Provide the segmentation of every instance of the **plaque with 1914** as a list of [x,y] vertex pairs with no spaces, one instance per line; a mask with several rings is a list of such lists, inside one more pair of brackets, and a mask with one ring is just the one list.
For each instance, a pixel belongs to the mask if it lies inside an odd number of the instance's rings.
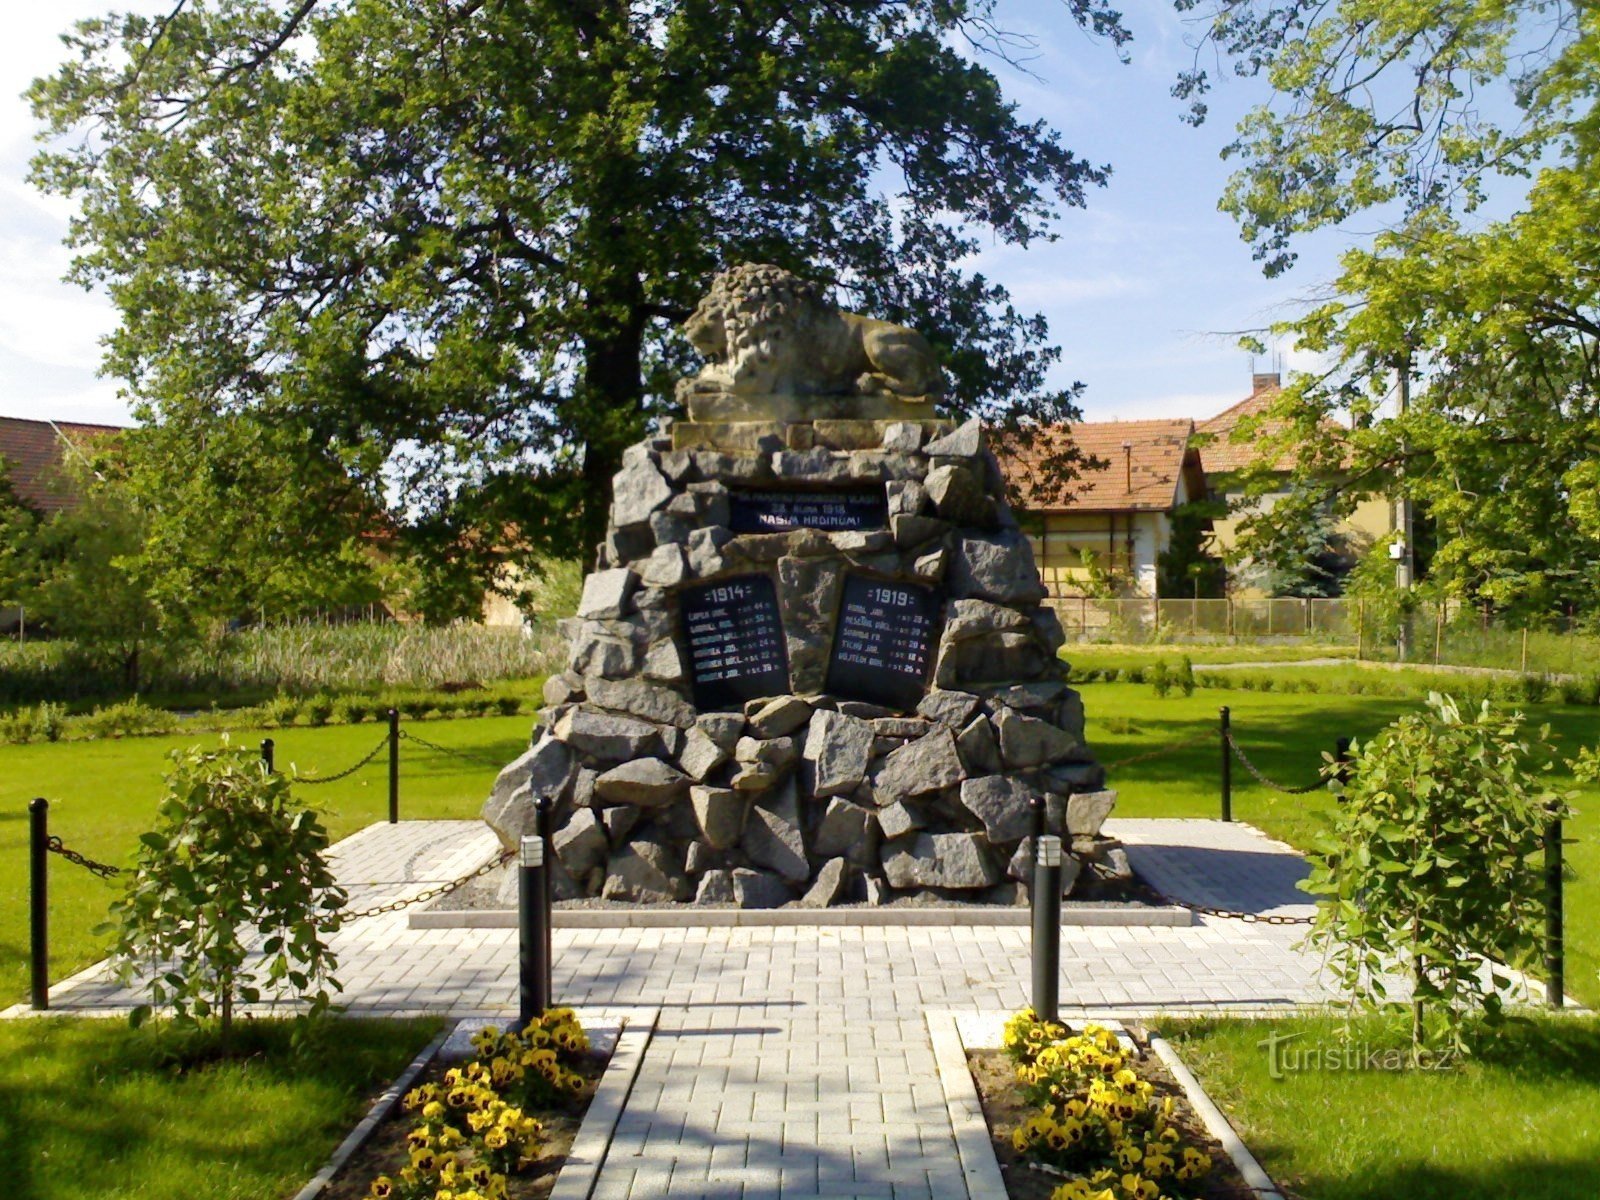
[[825,685],[831,694],[903,710],[912,709],[926,692],[941,622],[943,596],[937,588],[901,582],[885,582],[854,573],[846,576]]
[[682,627],[689,654],[695,707],[703,711],[737,708],[746,700],[785,694],[789,691],[789,673],[782,623],[773,580],[766,574],[749,574],[683,590],[680,597]]

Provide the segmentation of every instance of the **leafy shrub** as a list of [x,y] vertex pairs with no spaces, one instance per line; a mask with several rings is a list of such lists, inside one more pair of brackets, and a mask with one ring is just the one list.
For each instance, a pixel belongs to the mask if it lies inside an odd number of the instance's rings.
[[285,695],[280,693],[267,702],[262,708],[263,723],[271,727],[283,728],[293,725],[302,708],[302,701],[295,697]]
[[357,724],[366,721],[381,711],[373,701],[359,696],[345,696],[339,698],[334,702],[331,719],[337,724]]
[[[154,1005],[170,1005],[177,1021],[187,1025],[215,1019],[226,1038],[237,1004],[288,994],[310,1001],[307,1016],[325,1013],[339,984],[329,975],[337,963],[325,940],[339,928],[344,897],[325,858],[330,839],[316,814],[293,799],[288,775],[268,773],[254,751],[224,745],[218,750],[174,750],[155,829],[141,836],[137,864],[126,876],[125,890],[112,904],[113,957],[125,984],[154,961],[167,968],[145,982]],[[246,930],[263,937],[258,959],[247,950]],[[133,1013],[136,1025],[151,1011],[143,1005]]]
[[1551,681],[1544,675],[1530,673],[1521,675],[1516,682],[1522,702],[1530,704],[1542,703],[1547,700],[1552,690]]
[[1176,683],[1186,698],[1192,696],[1196,686],[1196,681],[1192,662],[1188,654],[1181,657],[1174,679]]
[[1560,685],[1560,693],[1564,702],[1577,705],[1600,706],[1600,674],[1589,674],[1563,680]]
[[26,744],[34,740],[36,733],[36,720],[34,710],[27,708],[22,708],[13,712],[0,715],[0,742],[17,745]]
[[35,722],[38,734],[46,741],[54,743],[60,741],[65,731],[66,710],[62,705],[46,702],[38,706]]
[[522,710],[522,698],[515,696],[502,696],[495,699],[494,703],[500,714],[504,716],[515,716]]
[[1170,693],[1173,683],[1171,672],[1165,660],[1161,659],[1146,668],[1144,673],[1146,681],[1150,683],[1157,697],[1164,698]]
[[1442,1042],[1461,1051],[1469,1010],[1481,1007],[1491,1026],[1502,1014],[1498,991],[1510,982],[1502,970],[1480,970],[1484,959],[1522,969],[1536,960],[1544,913],[1539,858],[1545,826],[1552,814],[1565,812],[1567,798],[1541,784],[1552,763],[1536,746],[1548,745],[1548,726],[1529,742],[1520,715],[1502,716],[1485,702],[1469,720],[1449,697],[1432,694],[1425,713],[1404,716],[1365,745],[1352,745],[1348,784],[1331,829],[1317,840],[1304,889],[1321,897],[1309,941],[1328,952],[1328,962],[1353,1004],[1381,1005],[1388,997],[1380,972],[1386,964],[1399,963],[1409,971],[1413,984],[1412,1033],[1414,1053]]
[[175,714],[145,705],[135,698],[102,708],[97,708],[81,722],[81,727],[92,737],[121,737],[174,732],[178,727],[179,721]]
[[335,709],[335,702],[333,698],[319,693],[305,700],[302,711],[307,721],[311,726],[318,727],[326,725],[333,714]]

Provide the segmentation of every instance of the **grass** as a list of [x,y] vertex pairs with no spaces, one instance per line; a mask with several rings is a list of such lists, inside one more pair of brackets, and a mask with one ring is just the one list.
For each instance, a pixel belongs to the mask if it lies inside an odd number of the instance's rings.
[[[0,1005],[26,998],[28,937],[27,803],[35,795],[51,799],[50,826],[66,845],[96,859],[120,866],[131,860],[138,835],[150,828],[170,748],[214,743],[217,735],[195,735],[0,747]],[[441,755],[412,742],[402,742],[401,813],[403,818],[475,818],[499,768],[526,748],[532,719],[518,716],[428,722],[415,731],[429,741],[471,754],[470,760]],[[88,932],[104,919],[112,886],[53,855],[50,874],[51,980],[63,978],[100,957],[104,942]],[[266,735],[275,738],[279,768],[333,774],[361,758],[387,735],[382,725],[363,725],[246,732],[232,735],[233,742],[255,745]],[[381,752],[372,763],[345,781],[296,789],[302,798],[325,809],[329,830],[336,839],[387,816],[387,755]]]
[[[161,707],[203,708],[214,702],[229,707],[262,702],[277,692],[301,695],[322,692],[345,694],[387,687],[433,688],[467,682],[488,683],[538,676],[564,665],[568,644],[551,618],[522,629],[462,623],[441,627],[385,622],[291,624],[232,633],[214,645],[185,644],[171,649],[150,648],[141,682],[142,698]],[[84,710],[94,703],[126,698],[131,692],[120,671],[86,656],[70,640],[18,642],[0,638],[0,707],[52,701]]]
[[[1600,1020],[1545,1018],[1512,1026],[1505,1041],[1448,1072],[1281,1070],[1319,1047],[1329,1059],[1344,1044],[1343,1021],[1335,1016],[1308,1016],[1265,1021],[1213,1020],[1172,1023],[1165,1031],[1272,1178],[1310,1200],[1566,1200],[1600,1194]],[[1349,1032],[1354,1046],[1396,1052],[1408,1045],[1404,1026],[1370,1017],[1356,1022]],[[1270,1033],[1297,1036],[1278,1052],[1281,1080],[1270,1077],[1268,1052],[1259,1045]]]
[[1136,645],[1068,642],[1061,654],[1076,670],[1133,668],[1144,666],[1163,658],[1173,664],[1186,655],[1197,666],[1208,663],[1300,662],[1315,659],[1355,659],[1356,649],[1353,645],[1323,644],[1253,644],[1249,645],[1209,644]]
[[[1364,739],[1405,712],[1414,711],[1418,702],[1384,697],[1266,693],[1205,689],[1186,699],[1177,693],[1159,700],[1148,685],[1095,683],[1082,687],[1091,745],[1109,769],[1109,786],[1119,790],[1117,815],[1136,817],[1215,817],[1220,815],[1219,752],[1215,739],[1120,771],[1115,763],[1216,729],[1219,705],[1230,705],[1234,737],[1265,775],[1295,787],[1313,780],[1323,752],[1332,753],[1338,735]],[[1600,1006],[1600,846],[1594,832],[1600,825],[1600,788],[1582,789],[1575,803],[1579,815],[1567,825],[1567,860],[1573,872],[1566,887],[1567,991],[1587,1004]],[[1236,763],[1233,772],[1233,815],[1295,846],[1306,847],[1331,821],[1336,801],[1325,790],[1292,797],[1262,788]],[[1534,724],[1549,723],[1558,752],[1568,755],[1600,738],[1600,719],[1593,708],[1548,704],[1529,709]],[[1571,775],[1560,774],[1556,784],[1572,787]]]
[[0,1143],[6,1150],[4,1195],[15,1200],[278,1200],[304,1184],[363,1113],[375,1093],[392,1080],[441,1027],[440,1021],[337,1021],[312,1032],[313,1042],[300,1053],[291,1051],[289,1023],[253,1020],[236,1027],[232,1057],[216,1057],[206,1039],[159,1023],[136,1032],[119,1020],[53,1019],[0,1023]]

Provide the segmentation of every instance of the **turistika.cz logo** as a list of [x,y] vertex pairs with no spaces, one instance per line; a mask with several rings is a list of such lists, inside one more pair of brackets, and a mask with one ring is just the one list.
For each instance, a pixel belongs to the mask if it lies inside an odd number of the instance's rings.
[[1423,1070],[1430,1071],[1449,1071],[1457,1066],[1455,1053],[1447,1052],[1416,1057],[1409,1048],[1390,1045],[1375,1045],[1362,1040],[1343,1040],[1333,1043],[1293,1044],[1306,1035],[1302,1032],[1281,1033],[1275,1030],[1256,1045],[1267,1052],[1269,1078],[1280,1081],[1292,1074],[1315,1073],[1392,1072]]

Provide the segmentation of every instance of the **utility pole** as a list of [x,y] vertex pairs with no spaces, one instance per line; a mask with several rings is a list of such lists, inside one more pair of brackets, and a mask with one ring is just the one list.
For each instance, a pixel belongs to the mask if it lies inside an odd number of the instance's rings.
[[[1407,443],[1401,438],[1401,459],[1396,471],[1398,487],[1394,507],[1394,527],[1399,539],[1390,550],[1396,557],[1396,587],[1400,595],[1402,609],[1397,641],[1398,660],[1402,662],[1409,661],[1411,646],[1411,619],[1407,606],[1407,596],[1414,584],[1413,531],[1413,512],[1411,502],[1405,492],[1405,479]],[[1403,421],[1409,407],[1411,358],[1409,349],[1398,371],[1398,418]]]

